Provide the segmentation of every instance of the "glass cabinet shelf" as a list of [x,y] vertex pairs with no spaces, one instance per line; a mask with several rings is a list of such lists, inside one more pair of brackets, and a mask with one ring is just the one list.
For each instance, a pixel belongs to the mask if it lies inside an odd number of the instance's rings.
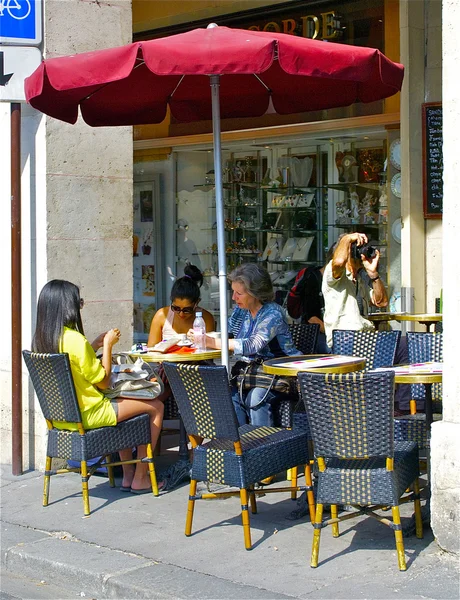
[[[393,199],[388,182],[393,174],[391,165],[385,168],[388,151],[388,140],[397,134],[382,130],[329,138],[306,135],[305,139],[285,140],[261,145],[247,140],[243,143],[229,142],[222,155],[222,198],[224,217],[226,261],[228,272],[244,262],[258,262],[270,271],[275,290],[280,290],[277,300],[294,284],[295,276],[304,266],[323,266],[328,250],[341,234],[356,231],[366,233],[372,244],[381,249],[382,278],[389,279],[390,270],[398,266],[399,247],[395,248],[388,230],[393,222],[400,217],[400,201]],[[197,264],[207,278],[208,289],[203,290],[203,306],[215,313],[219,307],[218,266],[216,246],[216,192],[213,156],[208,147],[194,150],[185,149],[176,151],[177,199],[176,223],[182,220],[188,223],[186,248],[193,247],[191,241],[197,246],[188,260]],[[183,260],[176,268],[178,275],[183,271]],[[182,243],[183,232],[179,230],[177,235]],[[185,256],[180,250],[176,255]]]

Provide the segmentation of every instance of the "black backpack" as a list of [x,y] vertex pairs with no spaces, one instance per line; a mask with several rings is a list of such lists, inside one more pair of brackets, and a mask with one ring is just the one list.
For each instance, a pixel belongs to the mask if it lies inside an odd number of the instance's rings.
[[288,295],[287,302],[287,309],[289,314],[292,318],[296,318],[302,317],[302,322],[306,322],[313,316],[323,319],[324,301],[321,288],[322,284],[322,275],[320,271],[320,267],[306,267],[300,271],[296,277],[295,282]]

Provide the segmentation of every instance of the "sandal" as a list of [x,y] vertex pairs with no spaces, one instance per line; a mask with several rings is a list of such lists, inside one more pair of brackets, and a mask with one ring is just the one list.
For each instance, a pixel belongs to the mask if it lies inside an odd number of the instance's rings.
[[[150,493],[154,493],[151,487],[148,488],[140,489],[127,488],[133,494],[137,495],[141,495]],[[164,491],[165,487],[165,481],[163,480],[158,483],[158,491]]]

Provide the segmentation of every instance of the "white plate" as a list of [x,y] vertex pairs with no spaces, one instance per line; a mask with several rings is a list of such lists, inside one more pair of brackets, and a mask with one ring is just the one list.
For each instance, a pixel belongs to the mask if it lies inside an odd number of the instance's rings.
[[400,244],[401,244],[401,229],[402,225],[401,223],[401,219],[398,219],[393,223],[392,228],[392,236],[395,241]]
[[391,181],[391,190],[394,195],[398,198],[401,198],[401,175],[402,174],[398,173],[393,176],[393,177]]
[[390,161],[394,168],[401,170],[401,156],[400,139],[395,139],[391,144],[389,150],[389,157]]

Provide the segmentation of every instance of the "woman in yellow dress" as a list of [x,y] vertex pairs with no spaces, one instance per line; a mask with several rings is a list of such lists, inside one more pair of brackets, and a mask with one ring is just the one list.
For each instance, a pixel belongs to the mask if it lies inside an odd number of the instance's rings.
[[[36,329],[32,344],[33,351],[41,353],[68,353],[83,425],[86,430],[106,426],[113,426],[120,422],[141,414],[149,414],[152,446],[155,447],[161,430],[164,407],[161,396],[147,400],[120,398],[110,400],[100,391],[109,387],[112,359],[112,348],[120,340],[120,331],[116,327],[102,333],[90,344],[85,336],[80,312],[84,305],[84,300],[80,296],[79,288],[72,283],[64,280],[52,280],[45,285],[40,294],[37,307]],[[137,463],[135,469],[133,465],[123,465],[123,476],[122,489],[138,494],[152,491],[146,463]],[[121,460],[129,460],[132,456],[132,448],[120,450]],[[55,428],[72,429],[75,425],[64,422],[53,422]],[[146,456],[146,447],[141,445],[138,449],[138,457]],[[102,360],[96,358],[96,351],[102,347]]]

